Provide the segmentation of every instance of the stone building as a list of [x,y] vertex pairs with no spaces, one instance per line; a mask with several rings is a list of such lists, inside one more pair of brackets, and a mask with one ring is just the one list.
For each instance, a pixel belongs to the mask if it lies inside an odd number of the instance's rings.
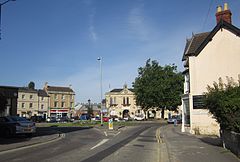
[[46,91],[50,98],[49,99],[49,113],[48,115],[52,117],[56,117],[60,118],[63,117],[72,117],[74,112],[75,93],[71,87],[72,86],[66,87],[64,87],[50,86],[46,83],[44,87],[44,91]]

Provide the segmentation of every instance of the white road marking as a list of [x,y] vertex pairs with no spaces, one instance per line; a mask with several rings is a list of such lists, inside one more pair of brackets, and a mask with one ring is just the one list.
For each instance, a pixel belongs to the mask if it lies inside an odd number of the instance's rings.
[[121,133],[122,132],[118,132],[116,135],[116,136]]
[[107,137],[108,136],[106,131],[104,131],[105,136]]
[[94,148],[98,147],[108,141],[110,139],[104,139],[96,145],[89,150],[91,150],[96,149]]

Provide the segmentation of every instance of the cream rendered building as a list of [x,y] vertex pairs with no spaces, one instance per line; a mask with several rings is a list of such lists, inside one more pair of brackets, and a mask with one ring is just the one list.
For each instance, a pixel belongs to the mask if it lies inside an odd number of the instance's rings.
[[23,117],[30,118],[31,116],[38,115],[38,91],[35,89],[31,89],[27,87],[20,87],[18,90],[18,100],[17,113],[18,115]]
[[208,85],[212,86],[214,82],[218,82],[218,79],[221,77],[226,84],[226,77],[232,77],[236,82],[239,78],[240,70],[240,63],[239,65],[240,57],[240,29],[236,27],[231,24],[231,12],[225,3],[223,12],[220,6],[216,14],[217,24],[213,30],[209,32],[196,34],[193,35],[192,38],[187,40],[183,57],[185,71],[183,72],[185,76],[184,90],[184,94],[182,98],[183,114],[183,120],[182,131],[188,130],[192,133],[199,134],[212,134],[219,135],[219,125],[212,116],[203,104],[204,92],[207,92],[207,87]]
[[48,86],[47,82],[44,87],[45,92],[46,91],[50,98],[49,99],[49,116],[54,117],[60,118],[63,117],[72,117],[74,113],[75,92],[72,90],[71,86],[69,87],[64,87]]
[[126,83],[123,88],[124,89],[114,89],[109,92],[108,91],[105,95],[106,101],[106,108],[107,108],[110,115],[111,116],[117,116],[120,118],[126,118],[130,117],[132,118],[136,115],[144,114],[141,108],[136,105],[135,96],[133,90],[134,89],[128,89]]

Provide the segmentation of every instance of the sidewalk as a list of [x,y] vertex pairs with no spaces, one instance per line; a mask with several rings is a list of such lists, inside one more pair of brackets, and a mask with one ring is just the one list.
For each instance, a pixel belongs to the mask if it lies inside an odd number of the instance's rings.
[[181,126],[179,125],[175,127],[174,125],[168,125],[161,127],[161,136],[163,140],[163,142],[160,147],[161,147],[161,154],[165,156],[165,160],[161,162],[169,161],[172,162],[240,162],[240,158],[239,160],[234,154],[227,150],[221,147],[221,143],[219,139],[214,137],[206,136],[198,136],[192,135],[188,133],[182,133],[181,130]]

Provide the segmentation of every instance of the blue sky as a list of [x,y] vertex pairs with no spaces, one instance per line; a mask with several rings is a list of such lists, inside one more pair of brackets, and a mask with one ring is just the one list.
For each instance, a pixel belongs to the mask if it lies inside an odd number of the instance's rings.
[[[0,85],[17,86],[26,86],[30,81],[34,81],[37,88],[42,88],[46,82],[53,86],[67,86],[71,84],[76,94],[76,102],[87,102],[88,98],[95,102],[100,102],[100,71],[98,57],[102,56],[103,80],[103,93],[115,88],[121,88],[125,82],[130,88],[137,74],[138,67],[143,66],[148,58],[156,60],[162,65],[175,63],[178,67],[179,71],[183,70],[181,59],[186,40],[192,33],[197,33],[212,30],[216,24],[215,15],[217,5],[223,5],[224,2],[228,2],[233,15],[232,16],[233,25],[240,27],[240,0],[230,0],[226,1],[220,0],[170,0],[166,1],[160,0],[18,0],[14,2],[9,2],[2,6],[2,40],[0,40]],[[5,0],[0,0],[1,4]]]

